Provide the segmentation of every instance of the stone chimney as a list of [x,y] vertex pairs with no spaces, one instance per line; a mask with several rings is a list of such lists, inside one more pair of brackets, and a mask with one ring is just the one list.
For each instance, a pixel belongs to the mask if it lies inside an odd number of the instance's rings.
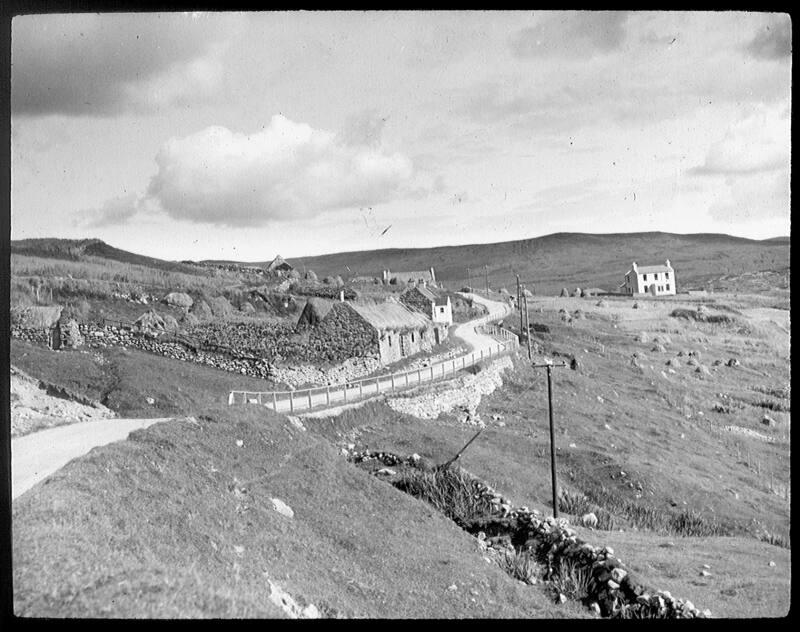
[[345,290],[340,290],[340,302],[345,302],[344,291]]
[[665,261],[667,267],[671,268],[670,260],[668,259],[667,258],[666,263]]
[[636,262],[633,262],[632,265],[632,269],[634,272],[638,272],[637,267],[637,266]]

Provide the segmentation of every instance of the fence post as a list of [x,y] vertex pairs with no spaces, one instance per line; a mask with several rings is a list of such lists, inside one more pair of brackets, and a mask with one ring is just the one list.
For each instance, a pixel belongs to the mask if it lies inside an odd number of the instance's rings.
[[277,396],[275,392],[273,392],[273,408],[277,413]]
[[432,364],[431,366],[431,381],[435,380],[434,379],[434,369]]
[[228,403],[229,406],[234,404],[234,393],[232,390],[229,394]]
[[347,402],[347,383],[345,383],[343,387],[343,390],[344,402]]
[[359,397],[362,398],[363,398],[363,381],[359,381]]
[[290,406],[290,412],[294,412],[293,394],[293,390],[289,392],[290,398],[289,397]]
[[312,401],[312,392],[310,388],[308,391],[308,406],[310,410],[313,406]]
[[375,382],[376,384],[376,393],[378,394],[381,392],[380,387],[380,383],[379,378],[376,378]]
[[394,374],[391,374],[391,388],[394,393],[395,387],[395,378]]
[[262,405],[263,403],[262,396],[262,392],[258,392],[257,397],[257,401],[258,405]]
[[327,385],[326,388],[326,405],[330,405],[330,385]]
[[418,384],[421,384],[421,369],[418,369]]
[[408,386],[409,384],[408,372],[405,372],[405,385]]

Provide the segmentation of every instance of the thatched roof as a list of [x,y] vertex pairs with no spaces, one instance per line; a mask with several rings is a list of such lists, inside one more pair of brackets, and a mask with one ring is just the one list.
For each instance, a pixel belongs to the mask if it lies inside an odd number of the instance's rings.
[[388,302],[372,305],[349,303],[346,304],[359,314],[362,318],[379,331],[392,330],[417,330],[429,327],[431,322],[420,314],[411,311],[401,304]]
[[22,327],[28,329],[51,329],[60,319],[64,306],[54,305],[52,306],[31,306],[23,308],[19,310],[14,310],[12,314],[12,320],[17,323]]
[[298,320],[298,325],[303,324],[314,326],[318,324],[330,311],[334,303],[334,301],[313,297],[308,299],[304,308]]
[[267,268],[268,271],[291,270],[293,269],[293,266],[284,260],[282,256],[277,255]]

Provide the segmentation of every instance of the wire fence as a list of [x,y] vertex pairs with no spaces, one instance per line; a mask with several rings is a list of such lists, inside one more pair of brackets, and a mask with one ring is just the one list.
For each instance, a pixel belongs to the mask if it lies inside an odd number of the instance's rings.
[[268,391],[264,392],[244,391],[230,391],[228,401],[228,405],[245,404],[263,405],[277,412],[294,412],[352,402],[384,393],[392,393],[418,385],[435,381],[454,375],[459,371],[478,364],[484,360],[515,352],[519,347],[518,335],[500,327],[485,324],[497,316],[487,316],[478,321],[476,330],[494,338],[495,342],[485,347],[459,357],[442,361],[426,367],[336,384],[289,391]]

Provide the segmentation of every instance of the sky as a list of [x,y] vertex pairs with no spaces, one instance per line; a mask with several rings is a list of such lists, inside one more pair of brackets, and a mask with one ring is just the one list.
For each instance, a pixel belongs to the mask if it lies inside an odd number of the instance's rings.
[[12,21],[12,239],[42,237],[99,238],[119,248],[169,260],[229,259],[255,261],[347,251],[510,241],[560,232],[712,232],[761,239],[790,234],[791,19],[787,14],[731,12],[412,11],[408,12],[310,12],[19,15]]

